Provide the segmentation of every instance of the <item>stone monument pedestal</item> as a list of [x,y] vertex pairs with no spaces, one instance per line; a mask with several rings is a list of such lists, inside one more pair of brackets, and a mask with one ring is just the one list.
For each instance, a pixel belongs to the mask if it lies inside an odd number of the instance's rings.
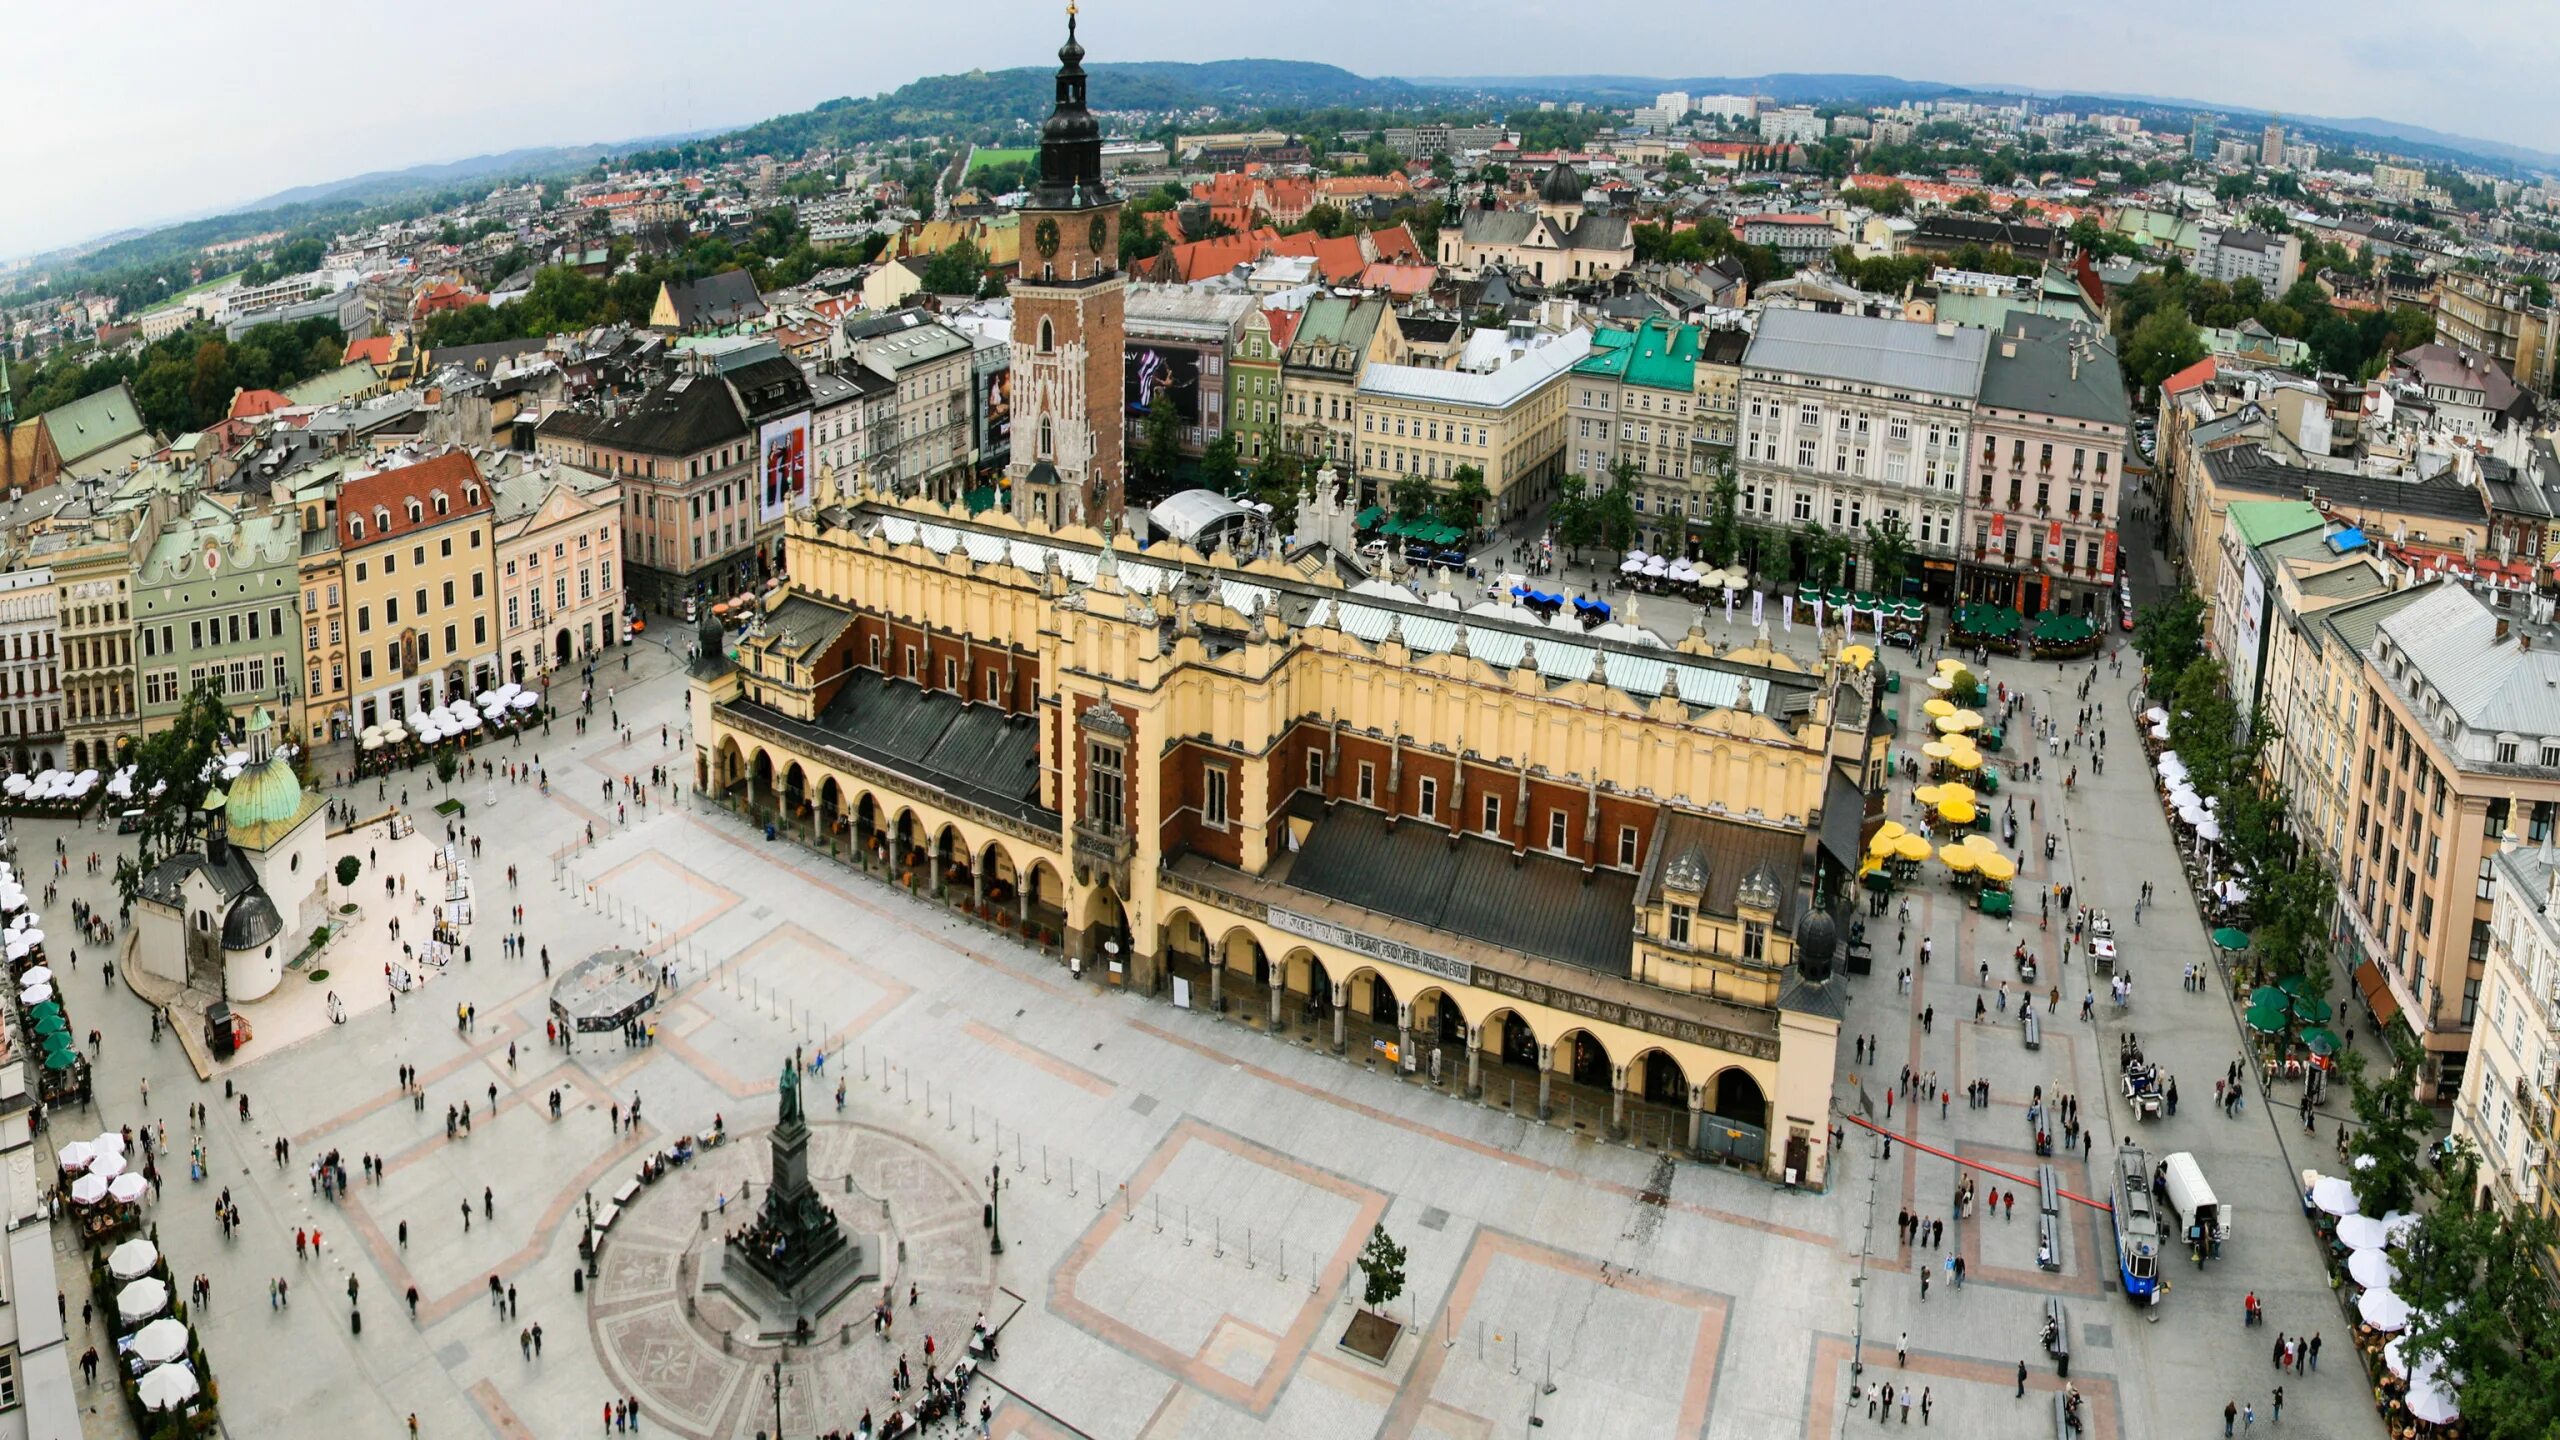
[[817,1340],[834,1325],[853,1318],[863,1287],[879,1282],[887,1272],[885,1236],[845,1235],[846,1241],[787,1287],[781,1286],[727,1245],[705,1247],[698,1286],[702,1294],[722,1296],[742,1314],[742,1323],[731,1332],[737,1340],[755,1346]]

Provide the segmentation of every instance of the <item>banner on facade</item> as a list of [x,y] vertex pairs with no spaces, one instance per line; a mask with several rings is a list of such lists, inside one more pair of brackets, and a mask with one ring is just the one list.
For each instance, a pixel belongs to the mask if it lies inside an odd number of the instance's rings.
[[1266,916],[1273,928],[1351,952],[1425,973],[1462,985],[1475,982],[1471,963],[1271,905]]
[[2050,523],[2047,544],[2048,549],[2053,549],[2057,550],[2061,547],[2063,534],[2063,524],[2058,520]]
[[2104,537],[2100,570],[2100,574],[2105,577],[2112,577],[2116,569],[2118,554],[2118,534],[2111,529]]

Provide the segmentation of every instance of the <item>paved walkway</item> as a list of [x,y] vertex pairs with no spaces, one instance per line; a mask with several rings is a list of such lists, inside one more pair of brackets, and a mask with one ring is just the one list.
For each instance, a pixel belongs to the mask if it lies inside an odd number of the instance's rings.
[[[174,1045],[150,1046],[141,1002],[70,980],[106,1037],[98,1113],[56,1117],[61,1136],[142,1118],[136,1072],[150,1074],[154,1114],[178,1122],[189,1098],[212,1105],[213,1180],[175,1183],[156,1216],[174,1268],[214,1279],[209,1343],[232,1434],[394,1435],[413,1411],[427,1436],[575,1435],[613,1394],[640,1390],[653,1433],[744,1438],[770,1422],[771,1377],[708,1355],[649,1294],[682,1230],[642,1214],[604,1292],[572,1278],[586,1197],[605,1204],[648,1149],[719,1116],[736,1132],[770,1124],[774,1068],[787,1052],[826,1060],[803,1088],[830,1151],[959,1187],[932,1234],[943,1295],[919,1295],[943,1345],[977,1295],[966,1269],[990,1172],[1001,1175],[1004,1254],[991,1260],[999,1434],[1024,1436],[1483,1435],[1518,1432],[1534,1413],[1555,1435],[1756,1437],[1837,1434],[1861,1330],[1866,1374],[1929,1387],[1933,1429],[2041,1436],[2059,1382],[2034,1341],[2044,1300],[2069,1297],[2094,1437],[2203,1436],[2227,1397],[2267,1398],[2258,1335],[2323,1328],[2343,1363],[2344,1337],[2263,1108],[2232,1122],[2193,1102],[2140,1138],[2192,1149],[2241,1213],[2231,1259],[2177,1284],[2151,1313],[2112,1297],[2096,1223],[2070,1230],[2059,1275],[2036,1270],[2028,1224],[1951,1225],[1974,1283],[1920,1297],[1916,1253],[1893,1242],[1897,1209],[1943,1217],[1955,1170],[1906,1146],[1857,1145],[1820,1196],[1571,1134],[1195,1013],[1097,988],[1014,942],[662,792],[620,824],[601,782],[690,764],[656,730],[682,725],[683,686],[665,653],[647,648],[620,696],[631,744],[561,726],[503,758],[543,757],[554,792],[506,786],[471,808],[485,847],[476,959],[431,987],[435,1005],[372,1009],[199,1086]],[[2117,1023],[2062,1022],[2034,1056],[2005,1028],[1969,1024],[1973,961],[2051,939],[2033,921],[1985,922],[1934,881],[1915,894],[1913,931],[1943,958],[1898,995],[1886,933],[1877,976],[1854,983],[1849,1027],[1882,1047],[1873,1073],[1843,1062],[1842,1103],[1876,1102],[1902,1064],[1994,1084],[1990,1110],[1895,1107],[1894,1125],[1985,1164],[2032,1164],[2020,1098],[2039,1082],[2086,1098],[2103,1158],[2118,1124],[2104,1097]],[[2045,883],[2040,827],[2059,823],[2058,874],[2122,917],[2146,874],[2164,898],[2126,949],[2142,988],[2132,1022],[2195,1096],[2238,1044],[2227,1006],[2174,983],[2204,937],[2169,894],[2175,871],[2111,676],[2104,694],[2123,760],[2054,813],[2055,790],[2027,785],[2027,884]],[[571,1054],[544,1045],[542,947],[557,964],[611,944],[652,948],[678,975],[653,1048],[587,1036]],[[863,1336],[830,1363],[806,1358],[784,1373],[786,1433],[886,1412],[892,1353]],[[1388,1308],[1413,1330],[1380,1369],[1335,1349],[1357,1289],[1349,1262],[1375,1222],[1408,1248],[1408,1292]],[[2362,1385],[2347,1373],[2287,1385],[2298,1420],[2329,1436],[2376,1433]],[[334,1204],[312,1193],[304,1166],[327,1148],[382,1157],[383,1176]],[[519,900],[532,955],[501,960],[493,932]],[[2251,1286],[2269,1301],[2270,1330],[2239,1335],[2237,1297]],[[226,1242],[211,1221],[212,1191],[230,1187],[246,1226]],[[2038,689],[2077,679],[2013,661],[1992,670]],[[518,1287],[515,1314],[494,1314],[488,1277]],[[323,1232],[318,1259],[294,1259],[294,1229]],[[445,1138],[445,1107],[470,1107],[472,1130]],[[276,1275],[292,1280],[289,1311],[262,1303]],[[401,1063],[421,1073],[424,1105],[397,1088]],[[358,1280],[364,1331],[350,1327],[348,1279]],[[889,1194],[901,1181],[871,1168],[862,1185]],[[645,1124],[613,1123],[639,1097]],[[223,1085],[252,1098],[244,1123]]]

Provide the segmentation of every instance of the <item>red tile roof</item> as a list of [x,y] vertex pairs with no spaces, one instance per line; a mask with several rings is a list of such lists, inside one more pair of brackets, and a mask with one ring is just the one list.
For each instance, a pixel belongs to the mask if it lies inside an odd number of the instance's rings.
[[1345,283],[1357,278],[1367,267],[1369,261],[1356,234],[1326,239],[1309,232],[1278,236],[1270,252],[1279,255],[1314,257],[1319,270],[1329,283]]
[[1157,276],[1189,283],[1229,272],[1241,264],[1250,264],[1270,252],[1271,243],[1280,238],[1275,231],[1264,229],[1169,246],[1157,257]]
[[1294,338],[1294,333],[1303,317],[1303,311],[1284,309],[1264,309],[1263,314],[1270,333],[1273,346],[1276,351],[1285,352]]
[[393,336],[359,338],[348,342],[342,356],[342,364],[350,364],[360,361],[372,363],[378,368],[387,368],[395,360],[398,338]]
[[[490,492],[472,455],[456,449],[413,464],[345,481],[340,494],[339,523],[341,547],[366,545],[432,527],[456,516],[491,509]],[[420,506],[421,518],[413,523],[408,519],[407,504],[414,498]],[[437,515],[434,502],[440,493],[447,505],[447,514]],[[364,533],[358,537],[351,528],[354,521],[364,522]]]
[[1378,261],[1402,263],[1430,263],[1407,226],[1400,222],[1398,224],[1369,232],[1370,249]]
[[1382,261],[1369,264],[1362,273],[1359,282],[1363,288],[1388,291],[1399,300],[1408,300],[1428,291],[1437,277],[1437,267],[1426,264],[1400,265]]
[[2217,372],[2216,358],[2209,356],[2172,375],[2162,382],[2161,391],[2164,396],[2178,393],[2213,380]]
[[270,389],[244,389],[236,393],[229,411],[229,418],[242,420],[255,418],[295,404],[288,396]]

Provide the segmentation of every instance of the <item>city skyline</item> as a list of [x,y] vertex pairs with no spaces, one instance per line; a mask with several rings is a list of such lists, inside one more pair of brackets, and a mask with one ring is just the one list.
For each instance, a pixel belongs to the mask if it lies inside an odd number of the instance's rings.
[[[1044,64],[1064,8],[1044,0],[990,0],[966,13],[919,11],[893,32],[851,15],[745,0],[712,25],[700,11],[652,0],[614,9],[611,29],[575,20],[558,27],[577,63],[515,72],[490,64],[491,47],[560,45],[548,37],[507,38],[519,15],[484,0],[466,0],[438,14],[439,31],[468,43],[424,44],[412,13],[360,10],[306,33],[282,4],[259,0],[218,12],[152,3],[117,37],[123,48],[110,80],[41,57],[91,48],[87,14],[46,12],[20,17],[3,71],[23,114],[66,118],[18,127],[0,142],[0,159],[30,202],[0,212],[0,256],[15,257],[245,205],[288,188],[526,148],[599,144],[732,128],[844,95],[872,95],[926,75]],[[2510,78],[2494,141],[2560,151],[2560,104],[2531,83],[2559,49],[2522,7],[2486,0],[2457,4],[2427,46],[2400,44],[2402,14],[2362,0],[2188,48],[2177,40],[2214,22],[2195,0],[2120,14],[2065,14],[2001,0],[1960,25],[1864,0],[1821,0],[1783,13],[1661,12],[1623,0],[1490,0],[1463,8],[1435,3],[1388,15],[1341,6],[1357,26],[1297,25],[1278,35],[1252,16],[1178,10],[1167,0],[1109,0],[1085,12],[1087,31],[1111,34],[1114,58],[1192,61],[1247,57],[1316,60],[1369,76],[1625,73],[1652,68],[1676,75],[1878,71],[1926,82],[2161,95],[2304,116],[2369,116],[2475,135],[2487,118],[2470,98]],[[396,55],[407,83],[385,87],[344,83]],[[257,33],[290,38],[271,55],[214,60]],[[1853,57],[1826,38],[1847,32],[1868,37]],[[84,144],[61,144],[64,127],[87,132]],[[235,68],[237,81],[209,83],[217,68]],[[786,30],[802,39],[778,50],[770,40]]]

